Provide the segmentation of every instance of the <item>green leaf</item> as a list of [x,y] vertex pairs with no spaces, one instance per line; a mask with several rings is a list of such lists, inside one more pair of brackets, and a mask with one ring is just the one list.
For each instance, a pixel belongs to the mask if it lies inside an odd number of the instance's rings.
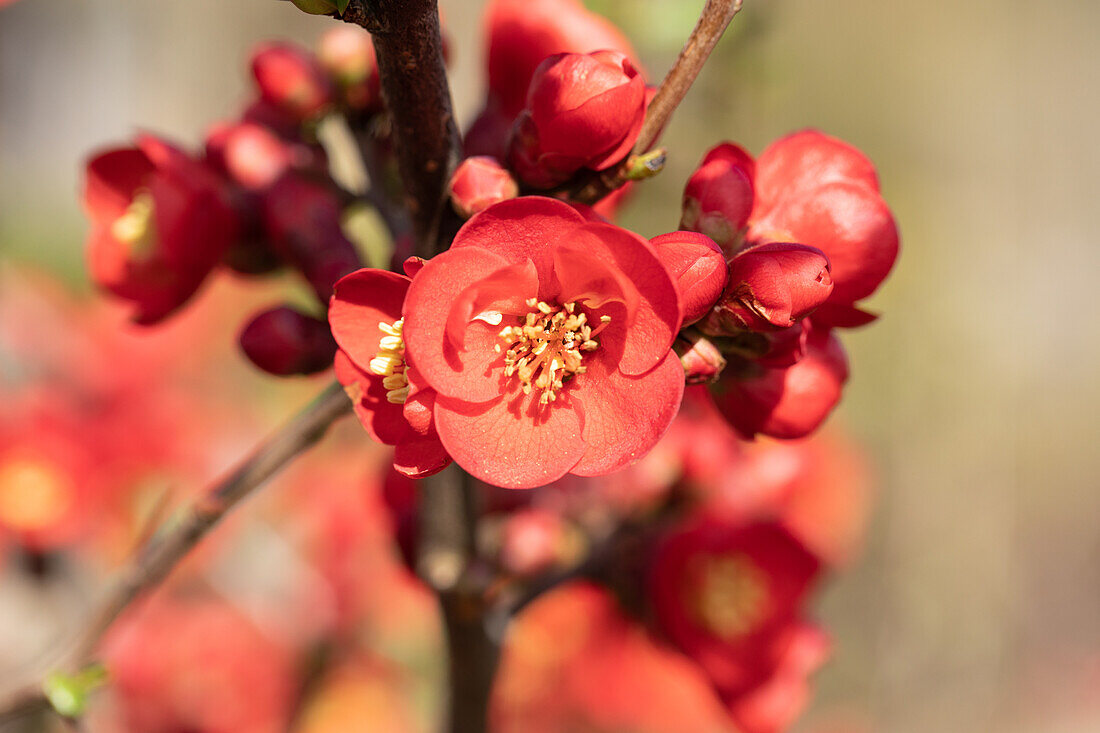
[[336,0],[336,3],[338,11],[342,16],[345,13],[350,2],[350,0]]

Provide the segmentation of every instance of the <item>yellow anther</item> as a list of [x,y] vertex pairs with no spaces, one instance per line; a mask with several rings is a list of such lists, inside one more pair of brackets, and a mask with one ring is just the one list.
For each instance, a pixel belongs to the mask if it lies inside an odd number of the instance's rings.
[[384,377],[383,385],[387,390],[387,399],[390,403],[401,404],[405,402],[409,393],[408,381],[405,372],[403,332],[403,319],[399,319],[392,324],[380,323],[378,328],[383,334],[379,342],[379,351],[369,363],[369,370],[374,374]]
[[111,234],[117,240],[127,245],[130,250],[135,253],[142,253],[150,251],[156,241],[155,212],[154,200],[150,192],[142,190],[135,195],[125,213],[113,222],[111,226]]
[[[545,406],[558,400],[559,393],[571,378],[586,371],[586,367],[582,365],[583,353],[596,350],[600,344],[591,338],[593,331],[587,324],[587,314],[579,311],[577,303],[571,302],[557,306],[532,298],[526,301],[528,307],[533,309],[517,324],[503,328],[498,333],[501,343],[496,345],[495,350],[504,354],[504,376],[517,378],[519,388],[526,395],[538,391],[538,404]],[[611,317],[602,317],[602,324],[608,323]]]

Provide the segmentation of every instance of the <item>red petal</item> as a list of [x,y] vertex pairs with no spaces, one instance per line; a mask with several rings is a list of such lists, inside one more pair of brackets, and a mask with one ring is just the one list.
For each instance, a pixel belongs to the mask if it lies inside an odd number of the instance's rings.
[[874,166],[864,154],[849,144],[816,130],[809,129],[793,133],[778,140],[765,149],[757,160],[755,182],[757,202],[763,212],[789,195],[797,195],[833,182],[846,182],[865,187],[874,192],[880,191]]
[[109,224],[126,212],[136,190],[142,186],[145,178],[154,171],[154,166],[147,156],[139,150],[128,148],[108,151],[94,157],[87,163],[84,196],[85,210],[94,221]]
[[583,420],[578,401],[566,396],[547,408],[538,409],[537,400],[518,393],[517,397],[505,397],[487,405],[473,405],[439,396],[435,410],[436,425],[443,445],[458,464],[475,477],[490,484],[507,488],[530,488],[545,485],[561,477],[577,464],[586,448],[581,436]]
[[535,263],[540,277],[550,281],[545,276],[551,269],[551,247],[569,237],[578,225],[584,223],[584,218],[569,205],[555,199],[533,196],[527,196],[499,203],[472,217],[459,231],[451,247],[451,251],[471,246],[481,247],[504,257],[512,264],[520,264],[529,259]]
[[[466,334],[465,351],[459,351],[455,346],[448,331],[448,323],[456,302],[471,285],[509,264],[502,256],[481,247],[466,246],[444,252],[427,262],[413,281],[406,296],[404,333],[407,360],[414,364],[426,382],[440,393],[472,402],[484,402],[500,396],[500,386],[496,380],[486,378],[484,371],[486,360],[495,360],[498,356],[484,338],[478,338],[476,345],[470,342],[471,337],[482,337],[475,327],[469,328],[470,334]],[[492,211],[492,207],[482,214]]]
[[643,457],[665,433],[677,413],[684,389],[684,372],[679,359],[670,350],[663,361],[654,369],[639,377],[628,377],[616,371],[607,371],[606,361],[591,360],[587,372],[576,379],[571,395],[584,407],[585,422],[582,433],[586,447],[585,454],[571,472],[583,476],[603,475],[617,470]]
[[329,310],[329,321],[336,341],[349,358],[362,368],[366,369],[379,350],[379,343],[383,335],[379,328],[380,323],[391,324],[401,318],[402,308],[410,282],[409,278],[387,271],[364,268],[348,275],[336,282]]
[[446,328],[449,343],[459,351],[465,350],[465,333],[476,316],[488,310],[495,311],[503,315],[522,316],[531,310],[525,303],[530,298],[536,296],[539,290],[539,280],[533,263],[529,260],[523,263],[504,267],[469,286],[455,299],[449,314]]
[[386,397],[387,389],[383,386],[381,378],[357,367],[344,352],[338,351],[334,361],[335,375],[352,400],[355,412],[362,425],[376,442],[388,445],[395,445],[411,431],[403,413],[403,405],[390,403]]
[[398,442],[395,448],[393,465],[398,472],[411,478],[422,478],[438,472],[450,464],[451,460],[436,434],[424,437],[418,436]]
[[664,359],[681,326],[681,313],[680,298],[672,277],[660,261],[652,245],[642,237],[613,225],[589,222],[572,233],[570,242],[588,250],[616,266],[636,288],[640,298],[633,319],[628,325],[629,332],[619,368],[625,375],[641,374],[651,369]]

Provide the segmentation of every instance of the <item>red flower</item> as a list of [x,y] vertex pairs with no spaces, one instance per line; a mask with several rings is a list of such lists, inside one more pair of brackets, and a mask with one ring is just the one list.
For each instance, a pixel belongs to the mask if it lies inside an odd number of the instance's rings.
[[509,150],[509,162],[522,181],[539,188],[550,188],[565,182],[579,169],[603,170],[619,162],[629,153],[636,140],[645,116],[646,98],[645,82],[625,54],[614,51],[598,51],[588,54],[558,54],[547,58],[537,69],[532,79],[525,109],[516,121]]
[[94,282],[135,305],[135,320],[143,325],[158,322],[185,302],[196,291],[236,237],[237,223],[225,201],[221,183],[209,169],[172,146],[150,135],[141,135],[135,148],[114,149],[97,155],[87,163],[83,204],[92,226],[87,243],[88,263]]
[[495,158],[484,156],[475,156],[464,159],[452,176],[448,186],[452,204],[457,212],[464,218],[468,218],[495,203],[517,197],[519,192],[517,183]]
[[427,386],[405,359],[404,321],[402,314],[410,281],[408,277],[376,269],[362,269],[341,279],[336,285],[329,311],[329,319],[333,334],[340,348],[335,361],[337,379],[344,385],[352,399],[357,416],[373,438],[381,443],[395,446],[394,466],[407,476],[420,477],[436,473],[451,462],[440,442],[432,417],[435,392]]
[[[821,250],[831,264],[832,293],[814,315],[814,321],[828,326],[856,326],[874,319],[854,306],[855,302],[871,294],[885,278],[896,260],[899,244],[897,228],[891,213],[882,198],[873,164],[853,146],[814,130],[805,130],[780,139],[765,150],[754,165],[746,152],[728,142],[710,151],[689,183],[685,195],[684,226],[711,235],[730,252],[742,244],[737,233],[747,225],[743,241],[749,245],[770,242],[796,242]],[[751,215],[746,216],[745,205],[751,201]]]
[[725,700],[752,689],[770,677],[784,654],[786,633],[797,620],[820,569],[819,562],[780,526],[770,523],[739,525],[704,516],[667,536],[657,547],[650,572],[650,595],[659,628],[678,646],[701,665]]
[[[848,361],[840,342],[830,330],[814,327],[809,329],[805,343],[805,353],[794,363],[788,366],[765,366],[758,363],[746,362],[741,373],[728,368],[721,380],[711,388],[717,407],[731,424],[744,436],[751,437],[758,433],[785,439],[804,437],[817,429],[840,400],[842,388],[848,377]],[[807,328],[810,321],[805,321],[802,327]]]
[[252,54],[252,72],[263,99],[300,121],[317,117],[331,103],[333,95],[332,83],[313,54],[293,44],[281,42],[271,42],[259,46]]
[[792,327],[825,302],[833,290],[829,261],[820,250],[796,243],[769,243],[754,246],[737,253],[729,264],[729,282],[725,292],[701,326],[704,332],[715,335],[734,335],[741,330],[772,331]]
[[500,203],[471,218],[457,235],[451,249],[426,263],[411,283],[404,310],[407,358],[437,393],[434,415],[441,442],[462,467],[487,483],[512,488],[542,486],[568,473],[597,476],[619,469],[644,455],[667,429],[680,402],[684,381],[682,367],[670,348],[682,322],[676,285],[647,240],[613,225],[588,222],[566,203],[539,197],[526,197]]
[[162,599],[124,617],[107,638],[103,649],[117,703],[118,729],[137,731],[199,731],[203,733],[272,733],[286,729],[295,691],[293,658],[285,643],[265,635],[249,620],[226,603],[207,599],[177,600]]

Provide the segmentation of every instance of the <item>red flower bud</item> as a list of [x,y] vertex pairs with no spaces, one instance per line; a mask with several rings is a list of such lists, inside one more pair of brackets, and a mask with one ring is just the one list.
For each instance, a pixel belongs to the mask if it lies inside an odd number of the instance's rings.
[[685,373],[685,383],[689,385],[700,384],[715,381],[726,366],[726,360],[714,344],[704,336],[699,335],[690,340],[680,336],[675,343],[674,347],[680,356]]
[[240,346],[250,361],[262,370],[277,376],[285,376],[316,373],[331,366],[337,348],[327,323],[299,312],[286,305],[261,312],[250,321],[239,336]]
[[617,163],[628,154],[637,138],[645,113],[645,83],[625,54],[612,51],[600,51],[589,54],[560,54],[547,58],[536,70],[528,93],[527,106],[517,123],[510,152],[512,165],[521,179],[535,186],[547,188],[564,182],[581,168],[603,170]]
[[456,211],[464,218],[468,218],[496,203],[518,197],[518,184],[496,159],[484,156],[476,156],[465,159],[458,167],[449,182],[449,190],[452,203]]
[[753,187],[754,164],[751,156],[740,147],[730,143],[723,143],[709,151],[688,181],[684,192],[681,228],[704,233],[730,253],[735,250],[753,207],[754,194]]
[[768,146],[758,159],[755,180],[756,196],[762,208],[769,208],[781,199],[792,194],[805,193],[833,182],[845,182],[861,185],[876,192],[880,191],[878,179],[872,162],[856,148],[840,140],[812,128],[787,135]]
[[829,330],[811,330],[807,342],[805,355],[793,365],[785,368],[757,367],[759,371],[746,377],[732,374],[733,369],[727,369],[724,378],[711,388],[717,406],[732,426],[748,438],[759,433],[782,439],[800,438],[810,434],[821,424],[838,402],[848,375],[847,357],[838,339]]
[[823,303],[833,290],[829,261],[820,250],[796,243],[774,243],[755,246],[738,253],[729,264],[729,281],[721,300],[708,315],[702,327],[705,332],[716,335],[727,335],[742,330],[767,331],[791,327]]
[[321,37],[318,45],[317,56],[320,64],[336,81],[339,86],[345,103],[354,110],[377,111],[382,105],[380,79],[374,50],[370,35],[366,30],[352,25],[343,25],[328,30]]
[[332,102],[333,93],[332,84],[313,54],[295,45],[281,42],[262,44],[252,55],[252,71],[263,99],[302,121],[316,117]]
[[330,190],[288,174],[283,177],[265,193],[263,203],[264,222],[274,248],[281,258],[299,270],[313,288],[322,303],[328,303],[335,281],[361,266],[357,251],[342,229],[340,204]]
[[227,203],[223,185],[213,172],[181,151],[149,135],[140,137],[137,148],[118,149],[99,154],[87,163],[84,206],[92,225],[88,240],[88,263],[94,282],[135,305],[135,320],[145,325],[159,321],[181,305],[196,291],[237,235],[238,224]]
[[636,57],[629,42],[617,28],[605,19],[589,11],[578,0],[491,0],[485,12],[488,42],[488,81],[491,104],[496,104],[509,122],[524,106],[531,79],[540,63],[548,56],[561,53],[587,53],[603,49],[613,49],[627,55],[637,68]]
[[206,160],[248,190],[259,190],[269,186],[291,167],[295,157],[291,146],[265,127],[253,123],[246,122],[214,126],[208,134],[206,141]]
[[719,246],[707,236],[687,231],[678,231],[656,237],[650,240],[656,249],[658,256],[676,282],[681,298],[684,325],[689,325],[703,317],[717,301],[727,283],[727,266]]

